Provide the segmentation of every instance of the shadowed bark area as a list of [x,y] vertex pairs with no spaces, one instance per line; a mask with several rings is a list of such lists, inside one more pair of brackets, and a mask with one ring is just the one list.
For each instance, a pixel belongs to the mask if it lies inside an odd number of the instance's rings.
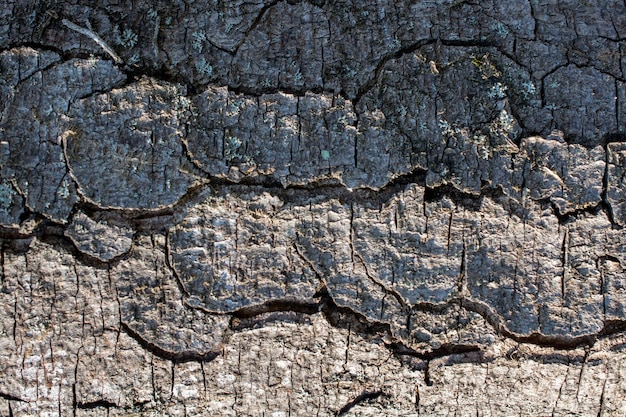
[[0,0],[0,415],[119,416],[125,415],[464,416],[618,416],[626,414],[626,288],[626,5],[623,1],[469,0],[291,1],[141,1],[101,2]]

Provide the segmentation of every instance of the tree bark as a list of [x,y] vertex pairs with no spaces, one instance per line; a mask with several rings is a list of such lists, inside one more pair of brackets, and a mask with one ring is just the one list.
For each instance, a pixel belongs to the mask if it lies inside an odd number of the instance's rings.
[[96,3],[0,0],[0,416],[48,415],[403,416],[618,416],[626,414],[626,234],[626,2],[561,0],[305,1],[233,0],[127,1]]

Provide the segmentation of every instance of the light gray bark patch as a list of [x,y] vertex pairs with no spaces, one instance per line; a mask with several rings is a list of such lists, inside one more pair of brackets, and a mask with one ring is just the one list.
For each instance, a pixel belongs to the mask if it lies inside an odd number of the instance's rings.
[[408,187],[381,210],[377,207],[354,207],[351,226],[352,248],[354,252],[355,262],[366,265],[369,274],[402,297],[409,306],[418,303],[440,303],[449,298],[455,291],[462,261],[463,241],[463,213],[457,211],[449,199],[431,202],[424,202],[424,188],[412,185]]
[[440,305],[425,304],[418,304],[411,313],[407,328],[407,335],[404,339],[407,345],[425,356],[432,355],[432,351],[443,350],[450,348],[459,351],[464,350],[468,351],[482,349],[487,350],[498,341],[498,333],[484,318],[477,313],[466,310],[456,304]]
[[626,301],[624,297],[626,281],[623,274],[626,257],[622,249],[624,244],[623,231],[614,227],[605,215],[596,216],[584,215],[574,224],[569,226],[568,230],[567,251],[567,262],[564,282],[566,295],[565,306],[570,307],[578,318],[571,321],[578,326],[582,324],[602,322],[605,326],[611,321],[623,316],[625,312]]
[[601,202],[606,158],[604,150],[600,145],[588,150],[580,145],[570,145],[554,140],[547,140],[536,137],[522,139],[521,152],[515,157],[515,165],[524,172],[524,187],[528,188],[530,197],[536,199],[548,199],[557,207],[559,214],[566,214],[574,211],[596,206]]
[[159,360],[141,347],[138,343],[125,333],[117,331],[108,331],[95,338],[91,337],[83,339],[83,347],[73,370],[76,374],[76,383],[73,389],[77,406],[77,415],[90,416],[97,416],[109,408],[131,409],[136,403],[148,402],[154,399],[153,393],[154,385],[153,364]]
[[399,326],[397,322],[403,322],[403,318],[406,314],[406,306],[402,299],[395,294],[370,273],[370,267],[355,250],[352,223],[351,205],[334,200],[303,207],[297,224],[298,244],[303,254],[315,267],[323,278],[330,295],[339,306],[346,307],[364,316],[369,320]]
[[190,298],[189,303],[207,310],[220,313],[233,312],[245,307],[258,306],[274,301],[311,301],[320,284],[314,271],[301,259],[295,246],[296,238],[296,222],[300,215],[289,208],[284,208],[281,200],[268,194],[250,194],[247,199],[211,197],[188,212],[187,216],[169,233],[169,245],[172,264]]
[[[558,220],[551,210],[540,204],[531,203],[518,215],[502,212],[493,202],[485,201],[480,213],[494,213],[488,217],[475,218],[467,236],[467,265],[468,289],[472,297],[484,301],[502,317],[508,330],[521,335],[536,333],[557,336],[574,336],[594,334],[602,330],[605,325],[598,268],[598,263],[604,253],[610,253],[611,244],[607,243],[606,237],[613,235],[610,222],[602,215],[585,217],[565,226],[558,226]],[[580,245],[584,238],[593,243],[585,247]]]
[[606,200],[609,205],[615,222],[622,226],[626,225],[626,190],[624,187],[624,179],[626,175],[626,143],[609,143],[607,146],[607,161],[608,165],[607,176],[607,183]]
[[126,253],[131,249],[133,234],[132,228],[125,226],[119,226],[114,224],[110,224],[105,220],[98,221],[94,220],[82,212],[77,212],[73,217],[71,222],[65,230],[65,235],[70,238],[79,250],[102,261],[107,261],[120,256]]
[[152,210],[175,204],[194,182],[194,176],[186,171],[182,140],[186,132],[185,124],[188,117],[189,106],[182,87],[143,78],[135,85],[92,96],[78,101],[73,105],[63,134],[69,166],[83,196],[101,207]]
[[[297,325],[288,321],[271,322],[262,328],[242,331],[233,335],[221,356],[209,364],[205,364],[204,370],[208,375],[221,374],[220,378],[207,378],[208,401],[204,411],[217,415],[253,415],[252,409],[268,409],[308,415],[335,416],[345,406],[365,391],[381,391],[385,393],[389,404],[407,414],[414,408],[414,387],[423,382],[423,370],[404,366],[400,358],[390,355],[381,338],[330,325],[321,314],[314,314],[305,322]],[[245,384],[247,395],[236,395]],[[183,384],[184,377],[175,378],[176,384]],[[396,415],[392,413],[383,412],[382,415]],[[181,399],[182,389],[176,397]],[[260,396],[251,393],[263,392]]]
[[[366,204],[342,204],[334,200],[311,205],[298,223],[298,244],[304,254],[321,274],[334,301],[372,320],[391,324],[393,334],[409,341],[416,325],[406,321],[408,310],[430,305],[436,310],[439,305],[468,297],[483,302],[498,315],[498,323],[485,316],[496,329],[502,324],[507,330],[520,336],[541,335],[574,337],[599,333],[604,327],[602,295],[597,263],[604,253],[611,253],[614,243],[608,243],[602,236],[612,235],[610,222],[605,216],[585,218],[563,227],[549,204],[525,200],[525,205],[510,211],[505,207],[518,204],[506,197],[495,200],[484,196],[468,205],[441,197],[424,201],[423,188],[411,186],[385,207],[370,207]],[[595,236],[592,245],[583,250],[579,246],[582,236]]]
[[62,400],[66,392],[72,392],[72,386],[76,381],[74,371],[77,359],[84,350],[84,346],[93,342],[97,338],[100,344],[106,339],[114,341],[119,320],[118,310],[105,271],[82,265],[67,250],[33,239],[28,253],[2,253],[2,290],[0,294],[0,332],[3,336],[1,343],[4,360],[2,367],[1,391],[23,401],[12,401],[13,412],[19,415],[39,414],[47,410],[58,413],[59,402],[65,408],[72,407]]
[[225,330],[229,322],[229,316],[214,316],[188,306],[173,273],[167,266],[165,248],[165,235],[139,236],[129,259],[114,268],[111,273],[116,286],[120,304],[121,321],[129,330],[130,335],[136,337],[142,345],[156,355],[173,361],[198,360],[205,360],[218,350]]
[[[535,333],[551,336],[579,336],[599,333],[604,327],[603,311],[609,308],[613,315],[619,315],[620,306],[613,295],[602,295],[614,287],[617,292],[621,283],[615,275],[615,261],[603,254],[614,253],[620,240],[618,232],[611,232],[610,222],[590,216],[562,228],[550,207],[529,201],[518,213],[508,212],[502,205],[506,200],[481,199],[480,208],[467,208],[444,198],[425,201],[422,187],[412,186],[382,209],[365,205],[345,205],[333,200],[304,206],[283,206],[281,200],[268,194],[253,194],[240,198],[212,198],[190,211],[185,219],[170,232],[170,256],[192,305],[214,312],[229,312],[273,301],[311,300],[317,284],[312,268],[322,277],[333,300],[339,305],[360,313],[372,321],[389,323],[395,335],[419,346],[422,341],[416,322],[406,324],[408,309],[447,302],[468,295],[483,302],[495,311],[508,331],[524,337]],[[480,343],[470,337],[451,338],[444,333],[431,347],[454,340],[465,343]],[[484,322],[473,313],[464,313],[466,326],[485,326]]]

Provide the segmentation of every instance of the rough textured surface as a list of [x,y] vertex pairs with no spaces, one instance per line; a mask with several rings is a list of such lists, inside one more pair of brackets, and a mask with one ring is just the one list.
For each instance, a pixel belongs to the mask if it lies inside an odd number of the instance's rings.
[[113,224],[109,224],[106,220],[96,221],[81,212],[77,212],[72,219],[64,234],[76,245],[77,249],[83,253],[94,257],[105,262],[125,254],[131,249],[133,234],[131,227],[119,226]]
[[36,2],[0,0],[0,415],[133,415],[504,416],[626,415],[626,234],[626,5],[623,1],[515,0],[507,2],[454,0],[278,1]]
[[[17,82],[11,86],[11,69],[6,72],[10,75],[5,82],[9,91],[7,95],[0,128],[4,136],[2,158],[2,176],[13,181],[18,189],[24,197],[26,205],[29,209],[57,221],[64,222],[77,201],[75,184],[70,177],[61,145],[62,130],[58,120],[67,113],[73,100],[101,89],[107,89],[124,78],[120,70],[107,61],[71,59],[48,68],[40,68],[40,63],[55,59],[44,53],[39,57],[28,59],[32,55],[39,55],[36,51],[20,49],[15,51],[12,55],[4,54],[8,61],[16,60],[20,70]],[[16,63],[9,62],[5,65],[9,68]],[[22,75],[21,67],[22,63],[26,66]],[[35,68],[28,68],[30,63]]]
[[[182,145],[185,111],[188,106],[183,90],[176,86],[143,79],[135,85],[79,100],[74,103],[68,114],[67,129],[64,135],[64,145],[69,169],[85,199],[102,207],[121,208],[154,209],[174,204],[187,190],[193,181],[192,177],[183,171],[181,166],[185,161],[182,151]],[[110,123],[112,113],[119,123]]]

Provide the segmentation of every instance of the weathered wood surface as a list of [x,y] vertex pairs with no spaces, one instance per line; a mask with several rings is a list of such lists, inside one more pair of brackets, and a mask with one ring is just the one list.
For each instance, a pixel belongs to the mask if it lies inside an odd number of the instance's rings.
[[0,415],[211,415],[600,416],[626,416],[626,185],[626,2],[618,1],[489,0],[375,1],[128,1],[87,4],[1,0],[0,11]]

